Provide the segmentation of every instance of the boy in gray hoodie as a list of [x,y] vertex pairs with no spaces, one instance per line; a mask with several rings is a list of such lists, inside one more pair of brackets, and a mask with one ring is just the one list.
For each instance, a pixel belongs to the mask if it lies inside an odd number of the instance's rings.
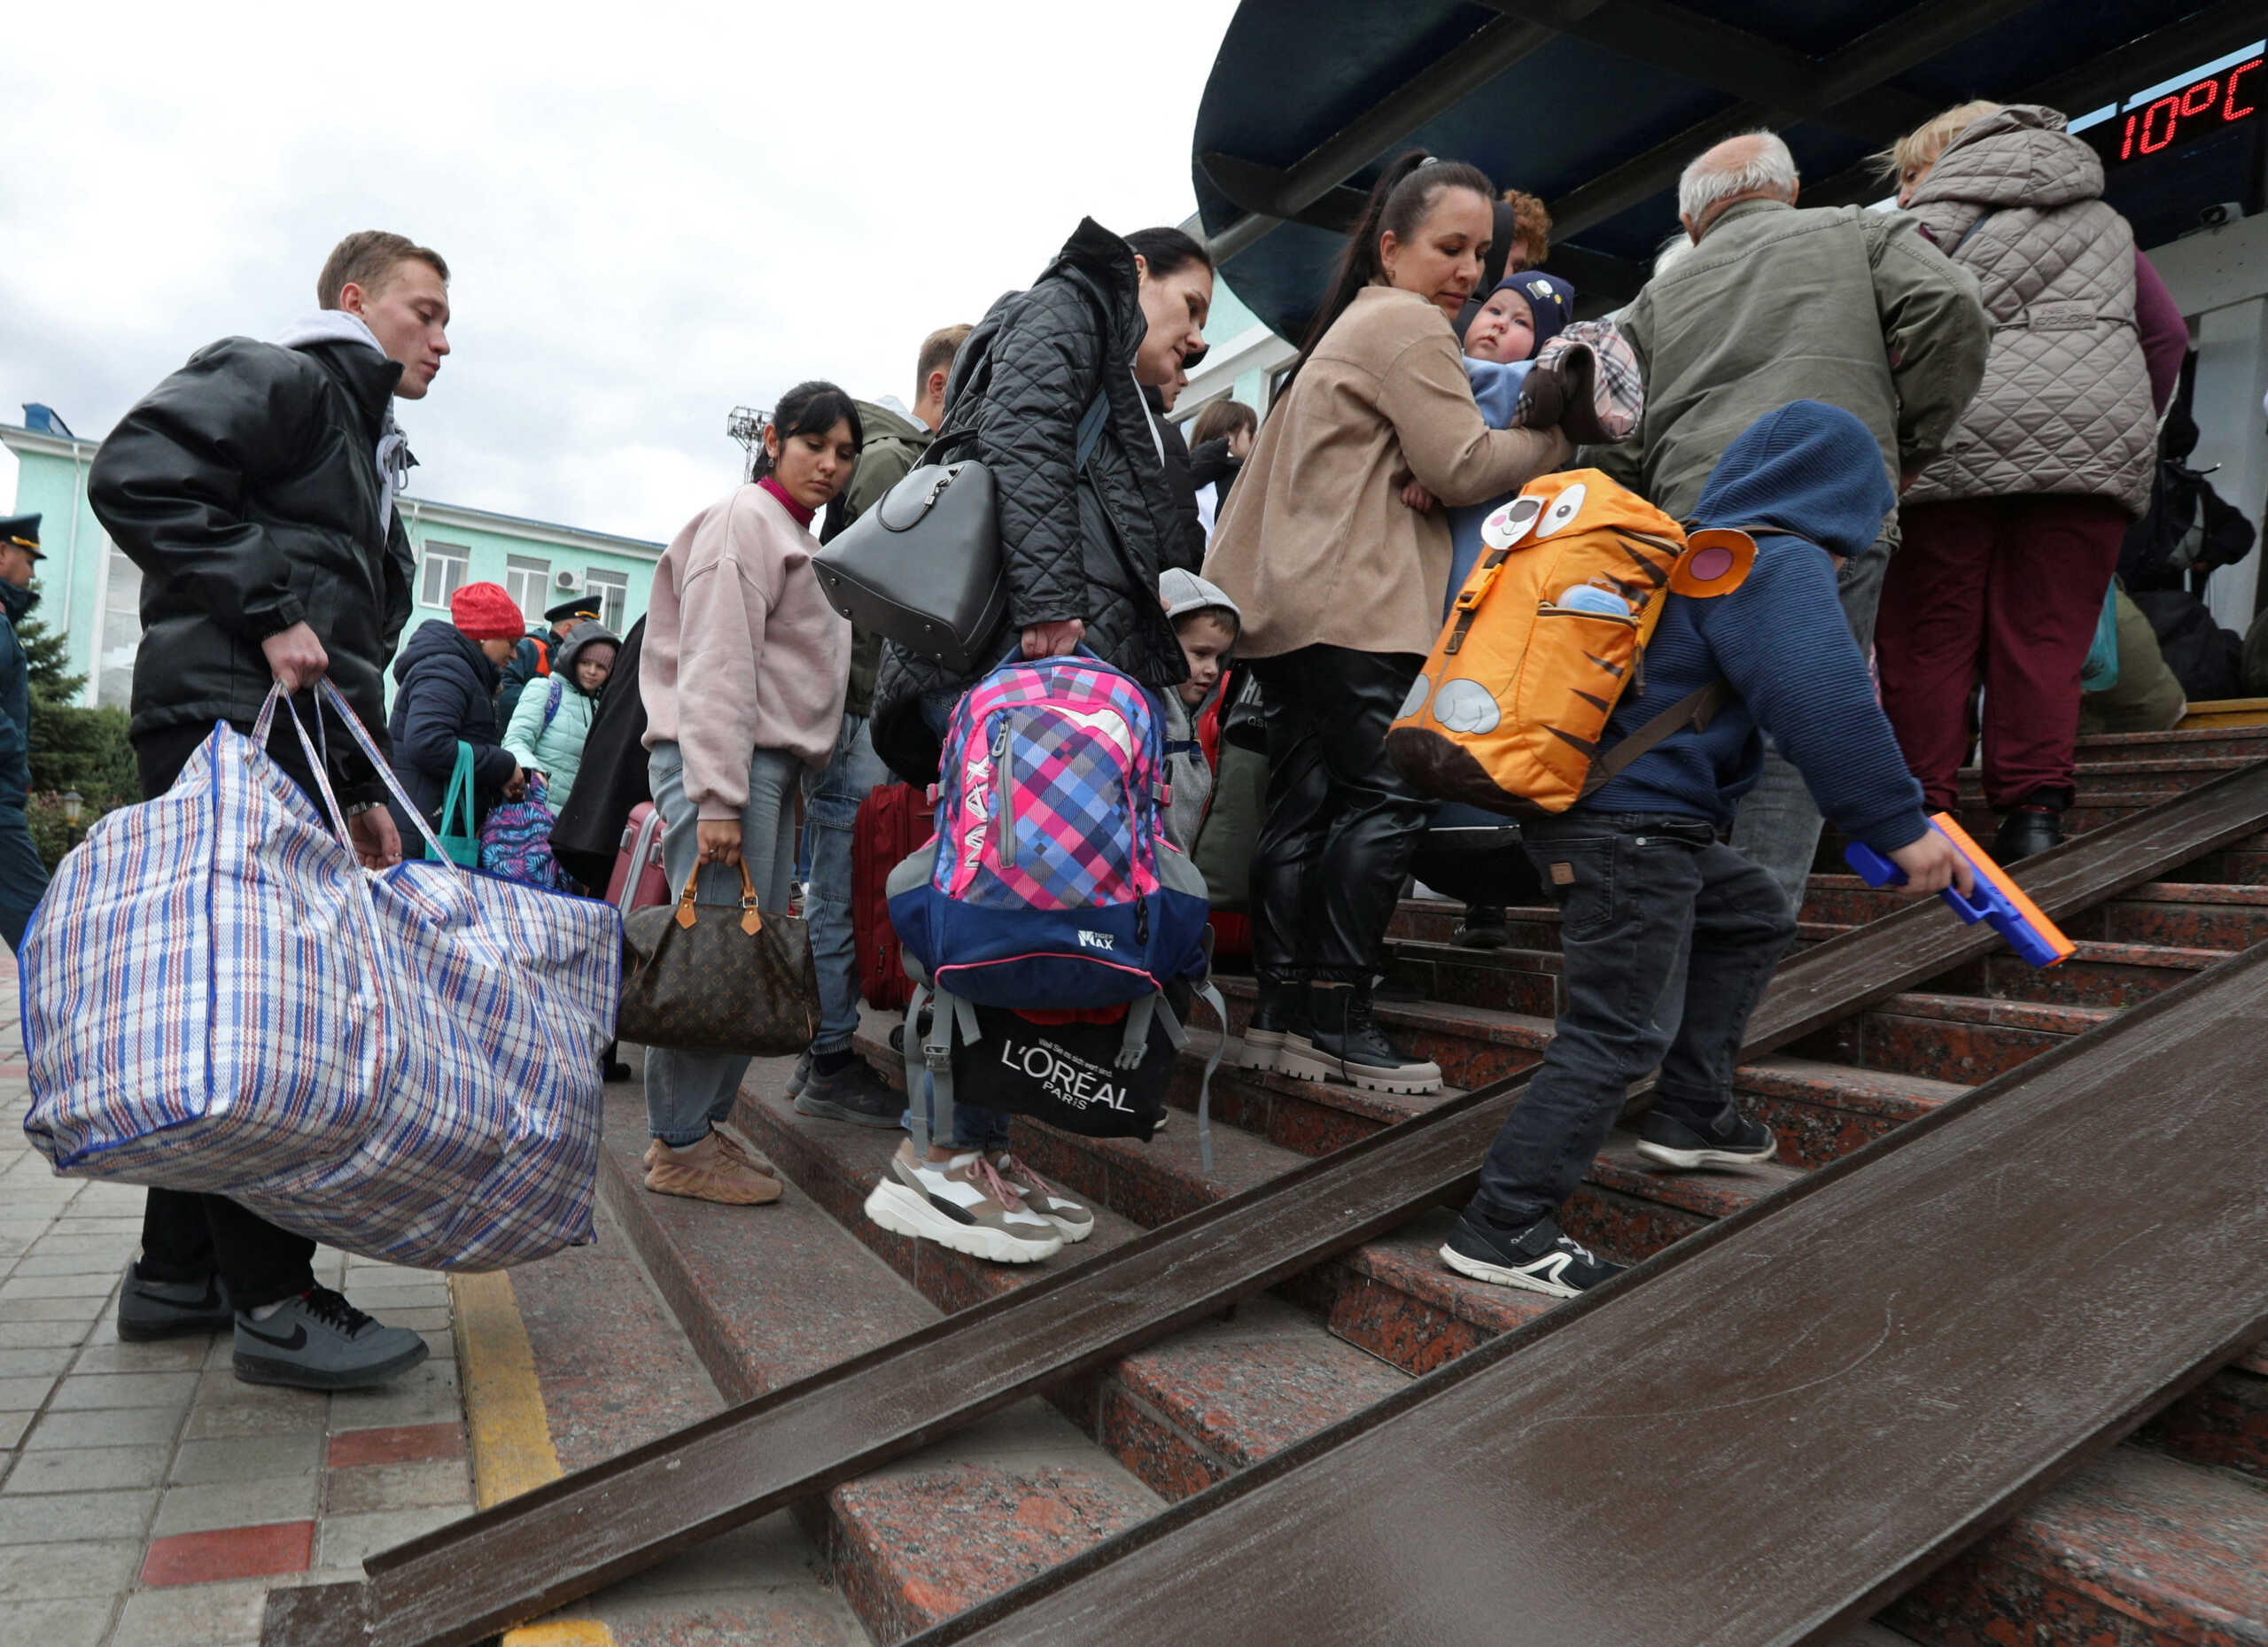
[[1185,853],[1192,851],[1211,796],[1214,772],[1197,735],[1197,726],[1209,701],[1223,688],[1227,657],[1241,629],[1241,610],[1225,593],[1193,572],[1172,568],[1160,573],[1160,596],[1182,646],[1190,679],[1165,694],[1165,746],[1170,798],[1166,821],[1169,840]]

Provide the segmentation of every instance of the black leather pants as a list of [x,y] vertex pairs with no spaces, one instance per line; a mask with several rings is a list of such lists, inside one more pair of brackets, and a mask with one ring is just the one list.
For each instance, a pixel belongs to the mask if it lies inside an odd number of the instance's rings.
[[1269,774],[1266,818],[1253,854],[1251,892],[1256,970],[1265,978],[1364,983],[1381,967],[1383,938],[1432,806],[1388,763],[1382,742],[1424,660],[1418,655],[1371,653],[1320,644],[1252,664],[1262,685]]

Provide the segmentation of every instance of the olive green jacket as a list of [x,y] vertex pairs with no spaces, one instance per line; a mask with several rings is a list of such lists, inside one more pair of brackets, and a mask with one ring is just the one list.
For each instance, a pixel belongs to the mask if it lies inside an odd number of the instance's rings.
[[1920,468],[1946,447],[1984,374],[1991,338],[1977,279],[1930,245],[1911,216],[1852,208],[1803,209],[1758,199],[1728,207],[1689,254],[1644,288],[1617,322],[1644,372],[1645,408],[1636,435],[1622,446],[1588,449],[1582,457],[1681,520],[1692,514],[1708,475],[1731,442],[1763,415],[1797,399],[1813,399],[1852,412],[1876,437],[1889,476]]

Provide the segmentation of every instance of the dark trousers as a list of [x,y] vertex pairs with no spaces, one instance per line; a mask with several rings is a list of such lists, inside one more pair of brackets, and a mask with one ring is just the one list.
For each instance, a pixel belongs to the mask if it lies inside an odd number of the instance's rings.
[[[137,1274],[151,1281],[195,1283],[217,1275],[234,1309],[249,1309],[298,1295],[314,1286],[311,1261],[316,1244],[312,1239],[282,1229],[221,1196],[153,1188],[148,1192]],[[168,789],[212,728],[190,725],[159,729],[134,742],[144,798],[153,798]],[[321,812],[322,804],[303,751],[287,720],[279,715],[268,751]]]
[[1251,897],[1255,967],[1265,977],[1364,983],[1381,969],[1384,936],[1434,803],[1414,789],[1387,760],[1383,740],[1424,660],[1416,655],[1371,653],[1319,644],[1252,664],[1263,688],[1263,720],[1269,764],[1266,816],[1253,852]]
[[26,815],[20,807],[0,807],[0,937],[4,937],[12,952],[19,950],[24,930],[48,886],[49,875],[31,837]]
[[1483,1165],[1474,1208],[1500,1229],[1520,1229],[1555,1211],[1574,1191],[1618,1117],[1629,1084],[1660,1065],[1652,1104],[1663,1114],[1704,1126],[1724,1111],[1751,1014],[1797,926],[1783,893],[1771,874],[1717,839],[1708,824],[1692,818],[1579,813],[1522,823],[1526,849],[1562,914],[1565,1003],[1540,1068],[1494,1142]]
[[1953,810],[1958,798],[1958,773],[1977,734],[1970,707],[1978,679],[1984,681],[1983,757],[1986,798],[2003,811],[2029,802],[2067,806],[2072,798],[2081,672],[2100,619],[2128,521],[2123,508],[2105,499],[2076,496],[2019,495],[1915,505],[1902,511],[1903,543],[1886,575],[1876,632],[1883,704],[1931,811]]

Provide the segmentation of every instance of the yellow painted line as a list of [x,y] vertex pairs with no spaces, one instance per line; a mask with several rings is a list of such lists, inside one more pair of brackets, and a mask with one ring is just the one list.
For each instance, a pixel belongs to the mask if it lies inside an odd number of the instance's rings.
[[[507,1272],[452,1276],[453,1318],[477,1503],[484,1510],[555,1480],[563,1474],[552,1441],[530,1344]],[[614,1647],[614,1638],[605,1623],[591,1620],[554,1620],[521,1627],[502,1635],[502,1647]]]

